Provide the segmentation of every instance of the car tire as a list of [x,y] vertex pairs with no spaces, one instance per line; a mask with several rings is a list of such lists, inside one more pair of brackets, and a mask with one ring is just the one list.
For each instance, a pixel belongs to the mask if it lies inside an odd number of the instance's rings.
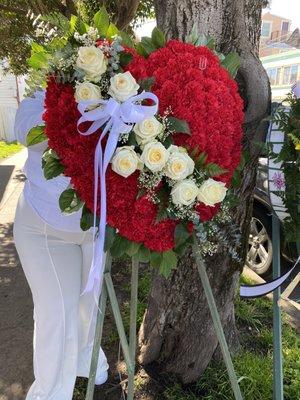
[[268,211],[262,208],[254,207],[253,214],[251,222],[250,231],[248,242],[248,249],[246,261],[246,265],[259,275],[263,277],[267,277],[271,275],[272,271],[272,258],[273,254],[272,235],[272,218],[268,215]]

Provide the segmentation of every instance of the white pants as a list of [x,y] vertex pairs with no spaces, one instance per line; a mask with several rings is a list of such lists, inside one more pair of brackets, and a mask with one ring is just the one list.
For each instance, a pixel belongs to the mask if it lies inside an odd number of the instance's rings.
[[[21,263],[32,293],[34,304],[34,336],[33,340],[34,356],[33,360],[35,380],[28,392],[26,400],[71,400],[75,384],[76,376],[88,377],[92,351],[93,338],[88,332],[93,332],[96,320],[97,308],[93,294],[79,295],[86,280],[91,263],[92,251],[92,232],[69,232],[56,230],[47,225],[27,203],[22,194],[17,207],[14,228],[14,239]],[[101,348],[98,364],[96,383],[100,384],[106,382],[108,365],[104,354]]]

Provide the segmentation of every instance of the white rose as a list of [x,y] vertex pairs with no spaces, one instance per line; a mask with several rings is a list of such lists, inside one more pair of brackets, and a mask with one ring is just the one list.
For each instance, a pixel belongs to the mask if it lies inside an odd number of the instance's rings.
[[223,201],[226,195],[227,189],[225,185],[225,183],[216,181],[210,178],[207,180],[200,186],[197,198],[198,200],[208,206],[214,206],[214,205]]
[[117,148],[115,153],[112,159],[112,170],[118,174],[126,178],[138,169],[139,159],[138,155],[136,154],[134,150],[134,146],[122,146],[124,147]]
[[119,73],[110,78],[110,87],[108,93],[114,98],[119,101],[124,101],[134,95],[138,93],[139,86],[134,78],[128,70],[127,72],[123,73]]
[[175,184],[175,185],[172,189],[171,194],[172,198],[172,202],[177,205],[183,205],[187,206],[193,203],[195,200],[197,196],[198,192],[198,188],[193,180],[187,179],[185,179]]
[[172,145],[170,148],[170,155],[166,166],[165,173],[168,177],[174,180],[182,180],[191,175],[194,169],[194,161],[189,156],[184,148]]
[[99,87],[91,83],[87,82],[84,82],[77,85],[76,88],[75,94],[75,98],[77,102],[89,100],[96,100],[101,99],[101,91]]
[[87,79],[93,81],[99,81],[102,74],[106,71],[107,67],[107,59],[102,51],[98,48],[94,46],[89,46],[87,47],[80,47],[78,51],[78,56],[76,64],[78,67],[84,71]]
[[161,143],[157,141],[152,141],[154,142],[147,143],[144,148],[141,156],[141,160],[152,172],[156,172],[161,171],[164,167],[167,161],[169,156],[169,152]]
[[151,141],[159,134],[160,134],[163,128],[163,126],[155,117],[151,117],[144,120],[140,123],[135,124],[134,128],[133,129],[136,135],[136,137],[138,144],[142,144],[143,145]]

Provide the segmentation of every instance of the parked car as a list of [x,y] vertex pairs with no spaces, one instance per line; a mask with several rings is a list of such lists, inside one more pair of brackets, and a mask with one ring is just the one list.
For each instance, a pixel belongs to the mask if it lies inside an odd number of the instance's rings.
[[[273,253],[272,234],[272,209],[268,193],[268,159],[262,156],[259,160],[259,164],[256,185],[254,195],[253,213],[251,222],[249,239],[248,242],[248,251],[246,261],[246,265],[249,267],[259,275],[266,277],[271,275],[272,271],[272,257]],[[281,253],[285,260],[290,262],[296,258],[296,248],[291,244],[285,242],[283,232],[281,229]]]

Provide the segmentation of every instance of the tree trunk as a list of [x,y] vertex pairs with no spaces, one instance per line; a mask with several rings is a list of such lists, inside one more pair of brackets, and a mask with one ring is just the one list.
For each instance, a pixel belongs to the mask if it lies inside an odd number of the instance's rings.
[[[200,33],[208,34],[216,39],[218,48],[225,54],[231,51],[237,51],[243,61],[237,78],[241,94],[245,101],[244,148],[251,157],[243,172],[242,185],[238,191],[239,203],[234,214],[235,221],[242,229],[242,244],[239,252],[244,262],[252,207],[252,196],[255,182],[259,148],[253,142],[263,139],[266,129],[263,119],[268,114],[270,101],[270,90],[267,76],[259,60],[258,53],[262,0],[155,0],[155,10],[159,27],[166,33],[168,38],[178,38],[182,40],[191,32],[193,25],[197,26]],[[158,274],[154,276],[148,306],[139,335],[140,356],[139,360],[143,365],[158,361],[163,371],[176,374],[186,383],[196,380],[203,372],[218,349],[218,343],[203,290],[191,252],[187,252],[181,259],[177,269],[168,281]],[[234,313],[234,297],[243,263],[233,263],[225,251],[220,252],[214,256],[206,259],[207,270],[228,342],[232,350],[236,349],[238,342]]]

